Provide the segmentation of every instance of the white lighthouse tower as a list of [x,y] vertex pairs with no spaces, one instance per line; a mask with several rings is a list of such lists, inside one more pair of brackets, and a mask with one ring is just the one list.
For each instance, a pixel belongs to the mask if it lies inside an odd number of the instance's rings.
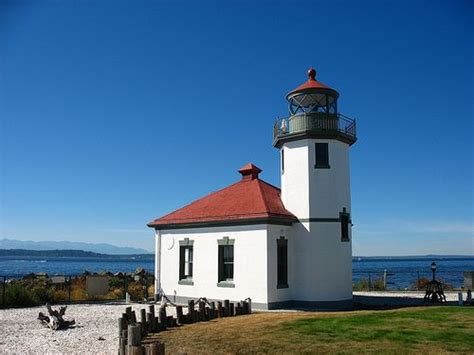
[[352,300],[352,252],[349,148],[356,140],[356,121],[338,113],[338,102],[339,92],[316,80],[316,70],[309,69],[307,82],[287,94],[290,117],[276,121],[274,128],[274,146],[280,150],[281,164],[281,196],[284,206],[297,217],[299,222],[292,225],[293,245],[293,257],[292,268],[293,272],[292,299],[308,306],[318,308],[339,308],[350,307]]

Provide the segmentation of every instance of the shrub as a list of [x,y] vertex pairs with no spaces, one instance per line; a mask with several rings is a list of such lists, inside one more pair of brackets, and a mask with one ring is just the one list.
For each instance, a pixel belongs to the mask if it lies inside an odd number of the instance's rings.
[[38,304],[42,304],[53,301],[54,290],[46,286],[40,285],[34,285],[34,286],[28,289],[27,290],[34,301]]
[[127,291],[130,295],[131,299],[134,301],[139,301],[143,300],[144,296],[144,289],[142,285],[138,283],[132,283],[128,285]]
[[53,298],[54,302],[61,302],[68,301],[69,299],[69,295],[67,290],[63,289],[59,289],[54,291]]
[[363,278],[365,279],[361,279],[353,285],[353,290],[356,291],[380,291],[385,290],[383,279],[377,279],[371,280],[367,279]]
[[31,295],[25,287],[21,285],[13,283],[6,287],[5,299],[5,303],[7,307],[25,307],[38,305]]

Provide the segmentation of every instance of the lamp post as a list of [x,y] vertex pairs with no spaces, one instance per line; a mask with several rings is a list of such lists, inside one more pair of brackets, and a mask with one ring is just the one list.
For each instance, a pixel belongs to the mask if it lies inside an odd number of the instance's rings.
[[437,266],[435,262],[432,262],[431,264],[431,268],[433,275],[433,281],[435,281],[435,274]]

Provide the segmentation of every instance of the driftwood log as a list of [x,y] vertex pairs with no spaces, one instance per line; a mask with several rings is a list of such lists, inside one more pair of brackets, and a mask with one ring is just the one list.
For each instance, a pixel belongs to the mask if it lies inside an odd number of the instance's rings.
[[45,327],[48,327],[53,330],[64,329],[68,328],[74,325],[75,321],[74,319],[70,320],[65,320],[63,317],[65,314],[67,306],[62,306],[57,310],[53,310],[51,306],[47,302],[46,306],[49,316],[46,315],[40,312],[38,318]]

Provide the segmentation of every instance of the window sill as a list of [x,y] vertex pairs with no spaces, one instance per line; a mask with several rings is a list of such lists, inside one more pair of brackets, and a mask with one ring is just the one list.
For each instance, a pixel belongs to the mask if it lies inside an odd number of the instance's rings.
[[178,281],[178,284],[183,285],[190,285],[190,286],[194,285],[194,283],[192,279],[183,279]]
[[235,284],[231,281],[221,281],[217,283],[217,287],[234,288],[235,288]]
[[282,289],[289,288],[289,285],[287,284],[279,284],[278,286],[277,284],[277,289]]
[[330,169],[330,165],[314,165],[314,168],[317,169]]

